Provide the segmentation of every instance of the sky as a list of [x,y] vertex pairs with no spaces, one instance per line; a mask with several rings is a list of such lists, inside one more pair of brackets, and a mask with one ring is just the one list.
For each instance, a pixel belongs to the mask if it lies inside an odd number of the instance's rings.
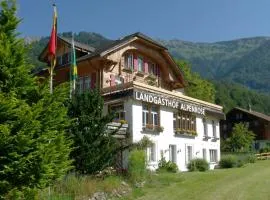
[[123,36],[139,31],[151,37],[161,39],[176,39],[197,42],[210,42],[223,41],[241,38],[260,36],[270,36],[270,0],[17,0],[18,6],[18,16],[23,19],[19,27],[19,32],[24,36],[48,36],[51,30],[53,13],[52,2],[56,3],[58,11],[58,32],[62,32],[71,31],[76,32],[83,31],[100,33],[102,35],[110,39],[117,39]]

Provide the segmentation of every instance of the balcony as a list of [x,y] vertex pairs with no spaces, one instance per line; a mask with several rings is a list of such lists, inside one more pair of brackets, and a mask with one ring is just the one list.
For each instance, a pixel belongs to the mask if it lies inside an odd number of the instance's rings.
[[128,125],[127,121],[123,120],[121,120],[117,122],[112,122],[108,124],[107,125],[107,129],[109,133],[114,133],[114,137],[116,138],[123,139],[127,138],[128,134]]

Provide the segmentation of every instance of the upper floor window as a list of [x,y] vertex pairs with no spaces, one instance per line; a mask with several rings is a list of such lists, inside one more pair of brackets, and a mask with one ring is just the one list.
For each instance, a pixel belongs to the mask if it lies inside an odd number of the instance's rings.
[[144,64],[143,57],[142,56],[138,56],[138,71],[143,72],[144,70]]
[[212,122],[213,136],[215,139],[217,137],[216,130],[216,124],[214,120]]
[[121,120],[125,120],[125,116],[124,105],[123,103],[117,103],[119,104],[115,104],[109,105],[109,112],[114,114],[114,121],[117,122]]
[[204,136],[208,136],[208,128],[206,119],[203,119],[204,135]]
[[179,111],[181,112],[175,113],[174,114],[174,126],[176,130],[179,129],[181,129],[178,131],[196,131],[196,116],[191,113],[187,112]]
[[125,68],[133,70],[134,63],[133,58],[133,54],[131,53],[126,53],[124,57],[125,57],[125,67],[124,65]]
[[69,52],[67,53],[65,53],[59,56],[57,56],[57,65],[63,65],[69,63],[70,63],[71,59],[71,56]]
[[152,74],[156,76],[158,75],[158,68],[156,64],[152,62],[148,62],[148,66],[149,70],[148,68],[149,74]]
[[76,91],[80,93],[81,93],[91,90],[89,89],[94,87],[94,84],[92,84],[96,81],[94,79],[93,81],[93,76],[86,75],[88,76],[82,76],[78,77],[77,81],[76,82]]
[[143,104],[142,117],[142,126],[145,127],[149,126],[150,128],[150,125],[153,129],[154,127],[159,125],[159,107],[155,105],[149,104]]

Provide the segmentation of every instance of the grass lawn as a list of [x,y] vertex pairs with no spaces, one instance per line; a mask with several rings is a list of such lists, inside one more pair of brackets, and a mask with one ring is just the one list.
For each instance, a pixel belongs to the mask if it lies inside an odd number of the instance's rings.
[[265,161],[258,161],[253,164],[248,164],[241,168],[225,169],[221,169],[205,172],[190,172],[175,174],[162,173],[157,175],[154,175],[148,179],[148,182],[143,189],[135,189],[130,197],[124,199],[130,199],[151,200],[158,199],[171,200],[173,199],[178,200],[180,199],[189,200],[193,199],[204,200],[270,200],[270,160]]

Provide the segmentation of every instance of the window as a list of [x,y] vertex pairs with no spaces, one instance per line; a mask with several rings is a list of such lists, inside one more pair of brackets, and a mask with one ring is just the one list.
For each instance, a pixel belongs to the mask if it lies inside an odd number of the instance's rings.
[[139,72],[143,72],[144,70],[144,66],[143,57],[139,56],[138,57],[138,70]]
[[89,76],[85,76],[84,79],[84,91],[89,91],[91,84],[91,80]]
[[176,127],[176,122],[177,114],[175,113],[173,113],[173,129],[176,130],[177,126]]
[[217,162],[217,150],[213,149],[211,149],[209,150],[210,158],[210,162]]
[[169,145],[169,151],[170,155],[169,156],[169,160],[174,163],[178,162],[177,161],[177,149],[176,145]]
[[76,82],[76,92],[82,93],[86,91],[90,91],[89,90],[91,87],[91,81],[92,81],[90,76],[81,76],[80,78],[79,76]]
[[149,73],[154,75],[157,76],[157,70],[158,72],[156,64],[151,62],[150,63],[149,61],[148,66],[149,70],[148,68]]
[[80,77],[78,80],[79,84],[78,91],[79,89],[79,93],[83,93],[84,87],[83,89],[84,85],[84,81],[83,77]]
[[173,121],[175,130],[184,131],[196,131],[196,116],[191,113],[187,112],[179,111],[181,112],[175,113],[174,114],[174,119]]
[[123,103],[117,103],[119,104],[115,104],[109,105],[109,111],[110,113],[114,113],[114,120],[115,122],[119,122],[121,120],[125,120],[125,116],[124,105]]
[[203,119],[204,135],[204,136],[208,136],[208,130],[207,123],[206,119]]
[[119,76],[116,76],[115,79],[115,83],[116,85],[120,85],[124,83],[124,78]]
[[147,148],[148,162],[156,162],[157,158],[156,160],[156,144],[154,143],[149,147]]
[[159,125],[159,107],[155,105],[149,104],[143,104],[142,117],[142,125],[143,127],[147,127],[148,125],[148,129],[150,126],[153,130],[154,127]]
[[205,148],[204,147],[202,151],[203,153],[203,159],[206,160],[207,160],[207,152]]
[[217,137],[216,132],[216,124],[214,120],[212,120],[212,125],[213,133],[213,137],[216,138]]
[[126,53],[125,56],[125,67],[124,65],[125,68],[133,70],[133,54],[131,53]]
[[193,157],[192,146],[187,146],[186,151],[186,164],[187,164],[191,161]]

